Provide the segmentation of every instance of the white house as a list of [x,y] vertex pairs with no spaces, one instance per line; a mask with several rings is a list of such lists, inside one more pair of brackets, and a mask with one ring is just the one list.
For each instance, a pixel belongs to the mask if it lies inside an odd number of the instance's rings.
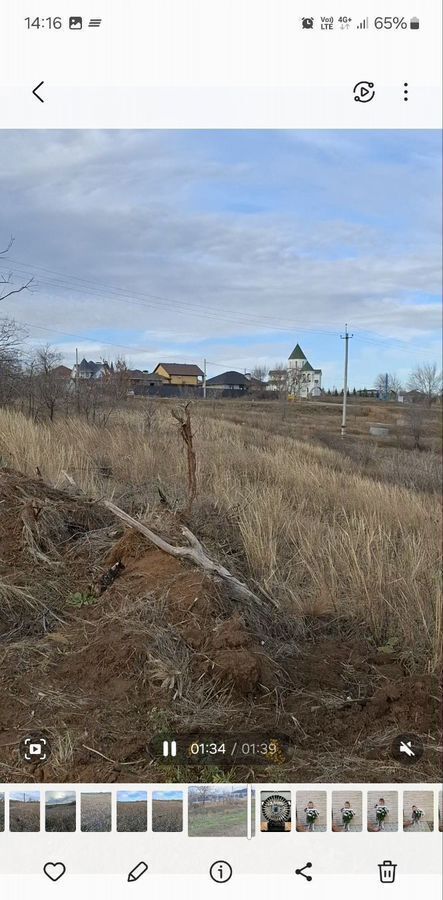
[[305,398],[321,396],[321,387],[322,369],[314,369],[306,357],[299,344],[297,343],[288,360],[288,395],[294,397],[300,397]]
[[78,376],[79,379],[90,380],[98,380],[109,374],[112,374],[113,370],[113,365],[109,366],[106,361],[101,362],[87,361],[84,357],[78,366],[78,372],[76,364],[72,369],[71,377],[74,379]]

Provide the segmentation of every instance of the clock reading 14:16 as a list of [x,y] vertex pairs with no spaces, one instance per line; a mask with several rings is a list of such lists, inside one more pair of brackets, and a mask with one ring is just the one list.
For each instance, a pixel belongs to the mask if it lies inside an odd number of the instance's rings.
[[29,29],[33,28],[38,29],[44,28],[58,30],[62,28],[63,23],[62,18],[57,16],[58,17],[26,17],[24,21]]

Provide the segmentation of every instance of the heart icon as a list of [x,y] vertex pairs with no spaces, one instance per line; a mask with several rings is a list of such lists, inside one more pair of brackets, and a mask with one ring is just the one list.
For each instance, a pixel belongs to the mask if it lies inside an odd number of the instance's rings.
[[54,863],[49,862],[44,865],[44,873],[54,882],[59,880],[66,872],[66,868],[64,864],[60,862]]

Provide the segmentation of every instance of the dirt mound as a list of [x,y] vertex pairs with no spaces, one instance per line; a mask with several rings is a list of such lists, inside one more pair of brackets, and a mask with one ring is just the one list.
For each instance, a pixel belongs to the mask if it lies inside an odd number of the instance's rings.
[[[153,764],[146,750],[151,737],[163,731],[250,731],[268,735],[270,729],[288,733],[296,746],[294,761],[284,774],[287,781],[387,779],[402,780],[402,769],[388,757],[393,734],[413,730],[425,736],[436,732],[437,690],[433,679],[406,674],[397,655],[379,653],[363,638],[340,634],[340,625],[325,617],[305,624],[304,640],[300,626],[289,614],[233,602],[221,587],[200,570],[157,549],[135,530],[123,530],[107,509],[72,490],[62,491],[8,470],[0,470],[0,763],[14,781],[124,781],[171,780],[170,769]],[[24,768],[16,748],[32,722],[33,729],[47,732],[54,751],[45,770]],[[155,529],[173,541],[180,537],[180,526],[170,512],[155,513]],[[419,781],[434,776],[439,766],[430,752],[413,774]],[[254,777],[273,781],[272,769],[255,770]],[[199,780],[199,772],[190,769],[189,780]]]

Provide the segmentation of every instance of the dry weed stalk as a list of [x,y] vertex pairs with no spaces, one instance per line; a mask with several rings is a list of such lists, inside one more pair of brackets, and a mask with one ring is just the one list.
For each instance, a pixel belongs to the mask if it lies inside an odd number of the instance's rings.
[[197,495],[196,456],[193,444],[193,437],[190,410],[191,403],[189,401],[184,407],[177,409],[171,411],[172,416],[177,420],[180,426],[180,432],[186,448],[187,457],[188,479],[188,502],[186,510],[187,514],[191,514],[193,503]]

